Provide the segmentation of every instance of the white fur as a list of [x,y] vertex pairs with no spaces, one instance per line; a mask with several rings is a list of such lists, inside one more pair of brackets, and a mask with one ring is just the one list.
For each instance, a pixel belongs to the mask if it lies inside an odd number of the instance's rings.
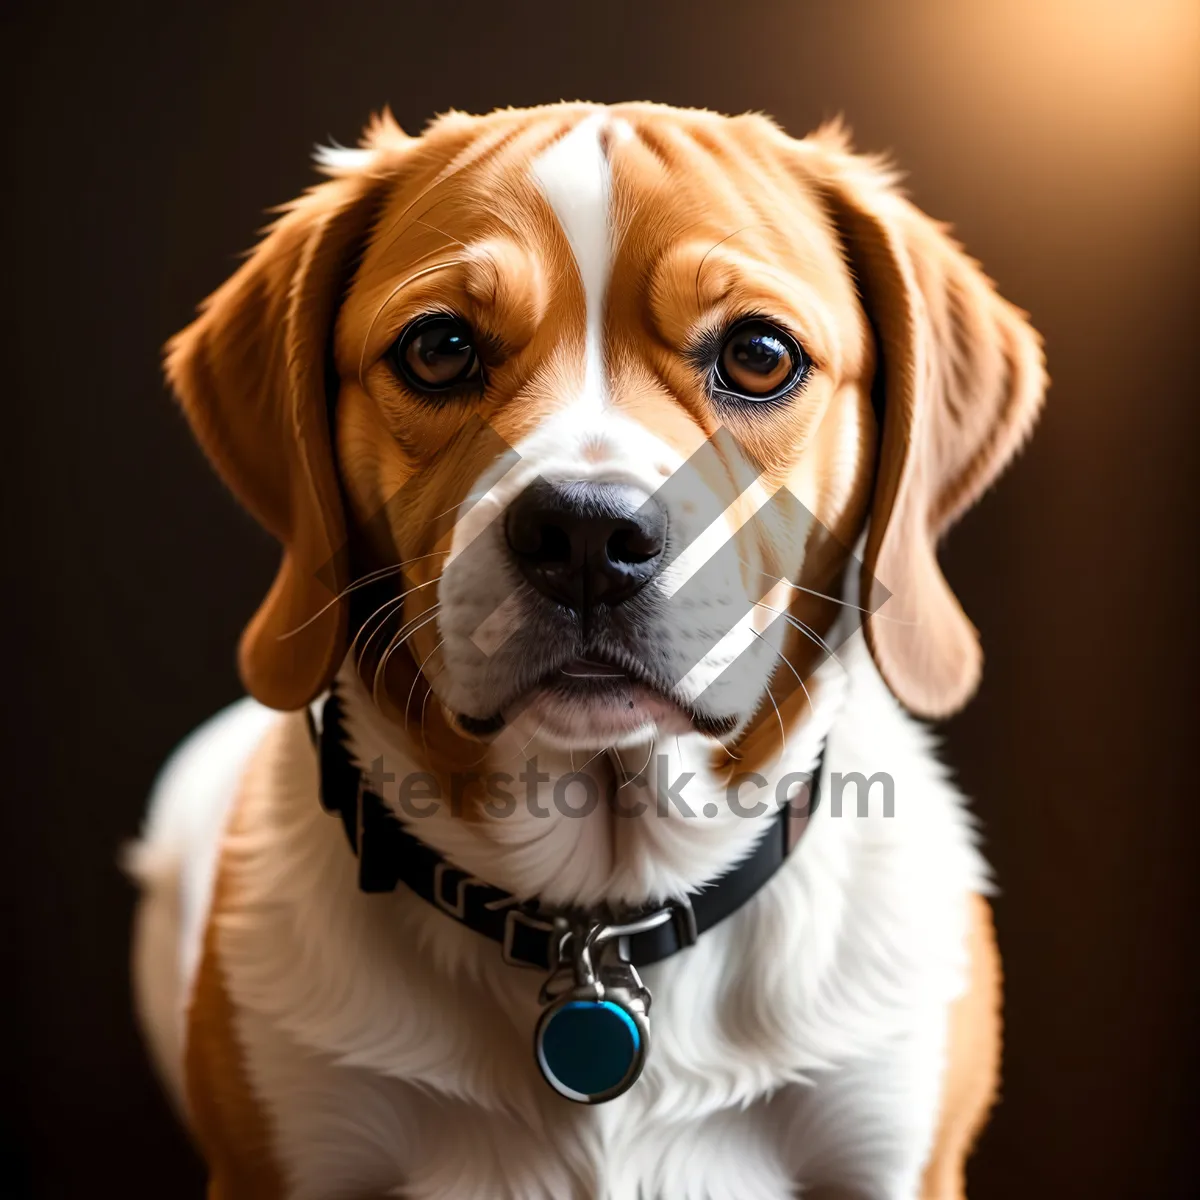
[[225,709],[196,729],[176,750],[164,766],[153,789],[142,838],[127,857],[126,866],[141,884],[145,894],[135,933],[133,961],[139,1011],[151,1050],[176,1103],[182,1105],[183,1087],[181,1068],[186,996],[197,967],[208,916],[220,842],[227,817],[248,759],[277,715],[248,698]]
[[[294,1197],[353,1197],[390,1192],[404,1197],[713,1200],[785,1200],[799,1183],[841,1182],[865,1197],[913,1198],[935,1122],[947,1006],[963,985],[967,894],[987,885],[962,802],[933,757],[926,732],[899,711],[855,635],[839,656],[848,669],[843,688],[826,688],[833,714],[825,773],[888,770],[896,780],[895,816],[821,807],[787,866],[746,908],[704,936],[698,946],[644,972],[655,997],[651,1059],[645,1076],[628,1096],[591,1110],[560,1100],[537,1077],[530,1046],[540,975],[503,964],[497,948],[406,892],[366,897],[355,889],[355,863],[339,826],[317,803],[315,757],[301,716],[279,717],[257,753],[254,833],[231,846],[229,863],[246,898],[238,916],[219,927],[220,946],[252,1079],[274,1124]],[[190,782],[218,810],[230,797],[207,762],[190,758]],[[367,707],[352,697],[349,722],[361,757],[374,754]],[[531,871],[563,872],[559,850],[547,842],[526,861]],[[187,849],[192,860],[211,862],[215,823]],[[167,828],[169,805],[183,805],[189,788],[161,793],[157,830]],[[258,714],[245,707],[228,721],[262,738]]]
[[376,150],[366,148],[344,147],[336,144],[328,146],[319,145],[314,148],[313,159],[319,168],[332,175],[348,174],[366,170],[376,156]]
[[584,292],[586,317],[585,373],[581,399],[594,410],[603,407],[606,392],[603,369],[602,325],[604,302],[611,266],[610,200],[611,196],[611,169],[600,138],[610,119],[601,111],[580,122],[533,161],[531,171],[544,193],[570,245]]

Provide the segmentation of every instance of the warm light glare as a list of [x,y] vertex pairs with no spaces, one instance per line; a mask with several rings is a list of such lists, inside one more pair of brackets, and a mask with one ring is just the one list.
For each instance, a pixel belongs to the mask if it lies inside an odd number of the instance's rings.
[[1001,142],[1023,138],[1055,155],[1112,150],[1113,159],[1164,165],[1194,143],[1200,123],[1200,8],[1196,0],[1016,0],[997,4],[952,3],[904,8],[906,21],[918,13],[928,25],[925,35],[931,50],[930,86],[923,99],[932,116],[976,136],[984,127]]

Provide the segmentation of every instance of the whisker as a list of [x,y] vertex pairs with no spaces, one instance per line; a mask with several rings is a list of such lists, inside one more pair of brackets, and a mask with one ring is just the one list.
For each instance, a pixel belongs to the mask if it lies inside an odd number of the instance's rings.
[[[766,644],[788,667],[796,678],[805,696],[811,711],[815,711],[810,694],[799,673],[787,657],[773,646],[755,630],[751,629],[752,633]],[[786,751],[787,739],[781,714],[772,692],[767,685],[766,691],[778,718],[783,740],[783,747],[781,753],[781,758]]]
[[[444,550],[435,550],[428,553],[409,558],[398,564],[401,568],[410,566],[414,563],[437,557],[446,553]],[[426,528],[434,522],[438,518],[434,518],[426,524]]]
[[[430,526],[443,517],[448,515],[456,510],[462,502],[458,502],[442,512],[431,518],[426,527]],[[434,553],[448,553],[448,551],[438,551]]]
[[[371,642],[382,631],[388,618],[386,616],[370,634],[360,650],[356,659],[356,663],[360,668]],[[430,611],[436,613],[440,608],[440,602],[435,602],[431,609],[403,623],[393,636],[393,639],[400,636],[407,626],[420,619]],[[402,603],[403,597],[396,597],[382,605],[368,620],[372,619],[386,609],[390,609],[394,612],[398,604]]]
[[650,737],[649,741],[647,758],[642,767],[637,774],[644,777],[644,773],[649,766],[652,759],[656,743],[654,739]]
[[[384,578],[390,574],[402,573],[404,565],[399,564],[395,566],[381,569],[360,578],[347,587],[302,624],[284,634],[280,635],[278,640],[286,640],[296,635],[305,629],[352,592]],[[402,599],[413,592],[438,581],[441,576],[410,588],[394,599]]]
[[[393,637],[376,668],[372,685],[373,699],[377,700],[381,681],[385,676],[388,663],[393,654],[412,638],[415,634],[436,620],[441,606],[436,604],[430,611],[410,620]],[[400,633],[408,625],[414,626],[401,638]]]
[[[396,596],[389,598],[374,610],[361,624],[350,644],[350,651],[356,654],[356,664],[360,665],[371,643],[386,623],[386,615],[395,609],[408,595],[440,581],[441,577],[440,573],[432,579],[421,584],[415,585]],[[401,568],[422,560],[436,556],[439,552],[435,552],[430,554],[412,557],[397,565]],[[368,628],[378,618],[382,618],[369,635],[359,650],[359,641]]]
[[[896,617],[888,616],[837,597],[802,585],[796,584],[784,578],[773,575],[766,571],[758,571],[760,575],[787,587],[862,613],[880,620],[915,627],[919,622]],[[750,564],[739,558],[743,565],[752,570],[757,570]]]
[[[403,603],[403,596],[397,596],[386,600],[373,611],[362,623],[351,641],[350,652],[354,655],[356,667],[360,667],[372,640],[384,626],[391,612]],[[359,642],[372,624],[378,620],[378,622],[367,636],[360,648]]]
[[[355,665],[360,668],[372,642],[385,627],[389,618],[397,609],[402,607],[405,596],[401,595],[389,599],[378,607],[365,619],[351,642],[350,651],[355,654]],[[359,641],[372,623],[377,621],[360,648]]]
[[[424,612],[404,623],[393,637],[385,651],[378,670],[384,670],[392,654],[412,638],[417,632],[426,627],[439,616],[441,605],[436,603],[431,609]],[[403,633],[405,629],[409,629],[407,633]]]
[[[417,677],[425,680],[426,688],[419,714],[419,722],[422,748],[428,762],[430,753],[428,744],[427,733],[426,713],[430,700],[437,694],[432,682],[444,671],[444,663],[435,673],[432,678],[426,679],[422,674]],[[490,747],[485,743],[480,755],[468,763],[458,765],[473,768],[478,766],[486,760]],[[405,717],[405,728],[408,729],[408,705],[406,702]],[[434,652],[441,646],[442,641],[434,648]]]
[[542,720],[535,729],[533,733],[522,747],[519,753],[523,755],[530,745],[540,732],[545,723],[546,718],[543,718]]
[[[442,512],[431,518],[426,524],[425,528],[427,529],[443,518],[453,513],[461,507],[464,501],[458,501]],[[434,552],[434,554],[440,554],[449,556],[451,549],[449,546]],[[452,524],[450,530],[451,534],[456,531],[456,526]],[[442,534],[439,538],[439,542],[444,538],[445,534]],[[448,445],[450,438],[442,446]]]
[[820,646],[843,671],[849,673],[847,669],[835,652],[821,636],[804,623],[785,610],[778,610],[755,600],[754,605],[783,618],[789,624],[804,634],[816,644]]
[[586,769],[596,758],[607,752],[608,747],[602,747],[598,750],[584,762],[583,766],[580,770]]
[[[418,680],[424,679],[424,669],[429,661],[445,642],[444,637],[439,640],[419,666],[417,674],[410,688],[404,711],[404,722],[406,730],[408,726],[408,715],[411,702]],[[426,680],[428,686],[432,691],[432,681]],[[423,715],[424,703],[421,710]]]
[[805,695],[811,711],[814,709],[812,698],[802,678],[794,666],[786,656],[777,651],[780,657],[792,672]]
[[[427,763],[429,758],[429,751],[427,739],[427,727],[425,721],[425,713],[430,699],[434,693],[432,681],[427,681],[427,689],[423,699],[419,716],[419,724],[421,732],[422,749]],[[406,704],[405,717],[405,727],[407,730],[407,706]]]

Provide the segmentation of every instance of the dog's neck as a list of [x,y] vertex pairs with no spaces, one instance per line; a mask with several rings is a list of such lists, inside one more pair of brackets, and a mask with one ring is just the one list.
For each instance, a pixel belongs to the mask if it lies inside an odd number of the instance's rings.
[[[641,905],[652,899],[679,898],[715,879],[744,857],[778,815],[780,798],[794,798],[802,786],[801,775],[812,770],[843,701],[847,671],[832,659],[815,672],[808,688],[813,700],[791,729],[781,730],[779,754],[731,787],[726,774],[713,769],[713,740],[700,734],[648,736],[643,742],[617,749],[570,752],[518,733],[480,746],[477,761],[461,763],[461,773],[448,783],[428,772],[405,736],[382,716],[349,660],[337,677],[349,752],[367,781],[411,832],[464,870],[523,899],[536,897],[549,906]],[[469,780],[492,797],[486,809],[465,804],[460,786]]]

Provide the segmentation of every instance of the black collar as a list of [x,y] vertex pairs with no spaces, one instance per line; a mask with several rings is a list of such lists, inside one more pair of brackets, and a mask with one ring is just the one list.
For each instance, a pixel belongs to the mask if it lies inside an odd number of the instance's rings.
[[[455,920],[500,944],[506,962],[549,970],[554,959],[552,947],[562,928],[555,920],[579,915],[540,909],[536,901],[524,902],[456,867],[396,819],[381,798],[369,789],[346,747],[341,703],[333,690],[323,706],[319,745],[322,807],[342,820],[349,843],[359,860],[359,886],[365,893],[392,892],[399,882]],[[788,803],[748,857],[686,900],[650,905],[634,913],[607,914],[610,921],[643,927],[628,936],[627,958],[637,967],[655,963],[694,943],[699,935],[728,917],[753,897],[784,863],[817,806],[824,749],[813,773],[812,802],[804,807]]]

